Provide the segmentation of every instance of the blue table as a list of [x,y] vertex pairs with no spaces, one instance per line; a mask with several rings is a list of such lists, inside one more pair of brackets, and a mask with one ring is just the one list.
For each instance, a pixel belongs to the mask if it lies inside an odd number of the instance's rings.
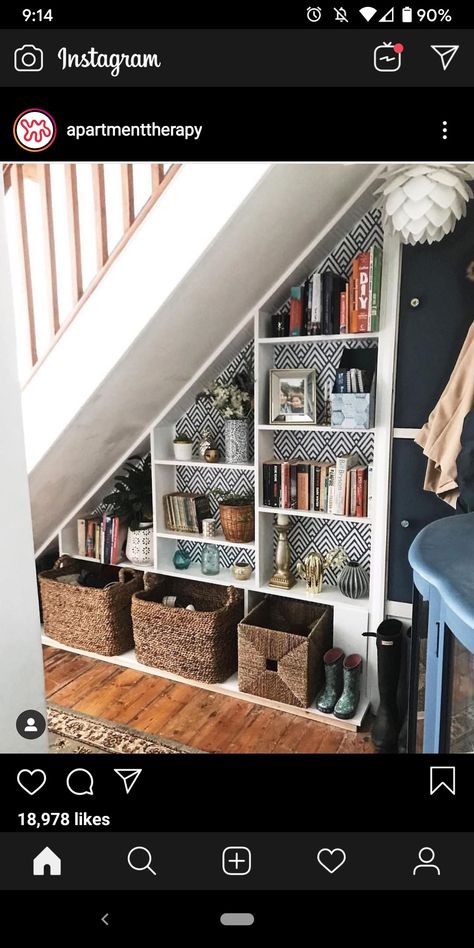
[[[425,710],[423,749],[424,753],[441,753],[457,749],[452,745],[451,714],[459,710],[459,690],[453,705],[453,686],[456,687],[455,664],[461,654],[463,661],[463,693],[461,714],[465,720],[474,720],[474,675],[469,677],[474,669],[474,661],[471,657],[474,652],[474,513],[439,520],[429,525],[418,534],[409,550],[409,562],[413,569],[414,589],[414,614],[412,634],[412,656],[410,676],[409,750],[414,750],[413,728],[418,694],[418,662],[420,639],[427,635]],[[470,672],[466,678],[465,668]]]

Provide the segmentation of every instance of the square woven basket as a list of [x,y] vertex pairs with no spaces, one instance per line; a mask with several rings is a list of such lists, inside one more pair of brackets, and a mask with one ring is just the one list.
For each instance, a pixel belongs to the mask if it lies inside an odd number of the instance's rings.
[[333,623],[332,610],[324,605],[280,599],[276,597],[266,597],[246,617],[239,625],[238,638],[238,665],[239,687],[241,691],[302,708],[310,706],[323,683],[323,654],[332,647],[333,635]]
[[[187,678],[209,683],[224,681],[237,670],[237,625],[243,614],[243,594],[234,588],[169,577],[163,578],[151,573],[145,575],[145,590],[136,594],[132,601],[133,630],[137,659],[145,664],[178,674]],[[162,605],[163,596],[177,596],[176,606]],[[193,604],[195,611],[186,610],[187,604]]]
[[[144,586],[141,572],[126,568],[118,570],[95,563],[87,564],[63,555],[57,562],[54,569],[41,572],[38,576],[45,634],[63,644],[104,655],[115,656],[133,648],[131,602],[133,594]],[[58,581],[60,577],[80,572],[85,565],[92,571],[106,576],[109,581],[115,581],[114,585],[106,589],[99,589],[69,584]]]

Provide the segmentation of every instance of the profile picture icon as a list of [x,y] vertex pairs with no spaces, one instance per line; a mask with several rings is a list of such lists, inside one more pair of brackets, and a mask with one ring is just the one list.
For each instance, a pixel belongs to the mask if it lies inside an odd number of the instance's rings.
[[20,147],[31,152],[39,152],[49,148],[56,138],[57,130],[56,122],[50,113],[40,108],[26,110],[19,115],[15,120],[13,127],[13,133],[15,140]]

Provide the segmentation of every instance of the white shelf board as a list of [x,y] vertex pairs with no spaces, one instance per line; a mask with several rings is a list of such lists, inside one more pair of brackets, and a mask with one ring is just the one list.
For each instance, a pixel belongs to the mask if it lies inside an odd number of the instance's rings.
[[157,531],[156,536],[163,539],[173,539],[191,542],[206,543],[215,544],[230,547],[249,549],[255,549],[255,541],[244,543],[239,543],[226,540],[223,534],[219,533],[215,536],[211,538],[205,537],[201,534],[186,532],[178,532],[165,530],[163,531]]
[[131,650],[118,656],[105,656],[85,650],[64,645],[47,635],[42,635],[42,641],[43,645],[78,654],[122,667],[130,668],[139,672],[153,675],[164,679],[240,699],[248,702],[293,714],[310,720],[314,720],[337,727],[344,730],[355,731],[360,727],[367,711],[369,703],[365,697],[361,697],[356,715],[348,720],[341,720],[330,714],[323,714],[316,709],[314,701],[310,708],[301,708],[264,698],[240,691],[238,687],[238,677],[236,673],[224,682],[212,684],[199,682],[164,670],[142,664],[136,658],[135,650]]
[[290,516],[332,520],[339,520],[356,523],[371,523],[370,518],[331,514],[322,511],[308,510],[300,510],[293,508],[279,508],[263,505],[258,508],[259,512],[263,513],[284,514]]
[[341,606],[367,612],[369,609],[369,597],[355,600],[343,595],[340,591],[337,586],[331,586],[323,585],[323,591],[319,594],[312,594],[306,590],[306,583],[302,580],[298,579],[295,585],[290,589],[284,589],[270,586],[268,582],[257,588],[261,592],[270,595],[279,596],[318,603],[326,604],[332,606]]
[[155,465],[182,467],[215,469],[255,471],[255,466],[253,462],[249,462],[244,464],[235,464],[227,462],[209,462],[196,459],[192,459],[191,461],[179,461],[173,458],[174,459],[155,459]]
[[[128,568],[142,571],[153,570],[153,564],[133,564],[127,560],[123,560],[116,564],[101,564],[104,565],[111,565],[117,568]],[[81,556],[75,553],[67,553],[64,551],[65,555],[68,555],[73,558],[87,563],[101,563],[102,561],[96,558]]]
[[202,582],[218,585],[231,586],[241,589],[257,590],[254,572],[251,576],[247,581],[236,580],[230,569],[221,567],[220,571],[217,575],[209,576],[202,573],[200,564],[193,561],[187,569],[178,569],[170,562],[165,565],[160,564],[152,570],[159,575],[170,576],[175,578],[190,579],[198,580]]
[[319,431],[342,432],[367,432],[374,431],[374,429],[361,427],[355,428],[351,428],[339,426],[320,425],[310,424],[288,424],[277,425],[263,424],[258,425],[258,430],[279,431],[287,430],[298,431]]
[[291,344],[299,344],[303,343],[320,344],[328,341],[341,340],[341,341],[357,339],[368,339],[377,338],[379,332],[371,332],[367,333],[358,333],[336,334],[309,336],[304,335],[288,337],[259,337],[259,344]]

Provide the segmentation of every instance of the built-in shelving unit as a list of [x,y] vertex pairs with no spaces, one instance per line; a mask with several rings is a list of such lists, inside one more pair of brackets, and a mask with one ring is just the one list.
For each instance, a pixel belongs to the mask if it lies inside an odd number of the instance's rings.
[[[400,268],[400,248],[397,238],[385,236],[380,332],[345,335],[277,338],[269,336],[272,314],[286,302],[290,285],[302,282],[302,261],[297,261],[249,316],[249,345],[254,348],[255,404],[252,444],[253,460],[245,464],[209,463],[197,457],[185,463],[173,458],[172,443],[176,430],[189,430],[190,417],[195,435],[205,426],[205,418],[183,413],[183,398],[178,409],[170,407],[127,454],[151,452],[154,508],[154,538],[153,565],[135,567],[168,576],[191,578],[206,583],[235,586],[244,590],[244,609],[249,609],[266,594],[327,604],[333,609],[334,643],[348,653],[359,652],[364,658],[364,685],[357,716],[347,723],[310,709],[302,709],[239,693],[236,678],[215,686],[193,681],[188,683],[333,724],[353,730],[359,726],[371,700],[376,694],[376,660],[373,642],[362,634],[375,629],[384,616],[385,598],[386,544],[393,385]],[[323,425],[269,425],[269,369],[301,366],[316,369],[318,378],[326,379],[335,371],[340,353],[344,346],[378,347],[375,427],[346,429]],[[304,510],[280,510],[262,505],[262,463],[270,457],[332,457],[353,450],[374,465],[375,496],[370,517],[358,518]],[[246,544],[229,543],[220,531],[212,541],[197,535],[166,530],[162,496],[175,490],[208,490],[213,487],[255,488],[256,541]],[[267,585],[274,571],[275,519],[280,512],[290,517],[289,541],[294,561],[316,547],[325,553],[331,546],[343,545],[370,570],[370,591],[368,599],[352,600],[343,596],[335,583],[336,575],[328,573],[322,593],[313,597],[300,579],[287,591]],[[77,557],[77,518],[89,512],[113,485],[113,471],[107,481],[96,486],[59,530],[60,551]],[[218,576],[203,576],[199,563],[203,541],[218,544],[222,567]],[[141,666],[131,652],[109,661],[180,681],[187,681],[162,670]],[[254,571],[249,581],[236,582],[230,569],[233,563],[243,560],[252,564]],[[193,561],[187,571],[178,571],[173,564],[173,554],[180,548],[189,551]],[[189,393],[189,410],[194,404],[194,393],[218,374],[207,369]],[[318,266],[318,241],[303,256]],[[352,232],[350,246],[355,247],[364,229]],[[220,364],[223,371],[225,346],[220,349]],[[341,222],[334,231],[340,241]]]

